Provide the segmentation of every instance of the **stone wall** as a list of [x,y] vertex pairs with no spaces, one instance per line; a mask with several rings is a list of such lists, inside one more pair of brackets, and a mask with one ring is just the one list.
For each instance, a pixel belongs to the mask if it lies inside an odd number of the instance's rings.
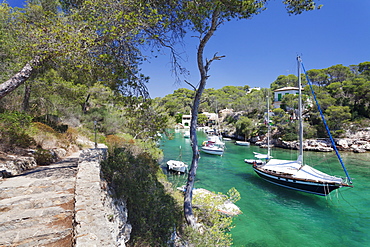
[[113,199],[112,192],[105,181],[101,179],[100,163],[107,153],[107,148],[100,144],[97,149],[91,149],[85,150],[81,153],[76,180],[75,201],[75,246],[125,246],[125,242],[129,240],[131,229],[131,225],[127,223],[127,209],[125,203],[121,200]]

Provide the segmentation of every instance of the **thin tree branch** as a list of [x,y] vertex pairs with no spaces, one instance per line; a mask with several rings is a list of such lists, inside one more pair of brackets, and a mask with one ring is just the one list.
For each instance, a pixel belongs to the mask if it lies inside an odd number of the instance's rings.
[[186,83],[193,88],[194,92],[195,91],[198,89],[196,87],[186,80],[184,80],[185,82]]

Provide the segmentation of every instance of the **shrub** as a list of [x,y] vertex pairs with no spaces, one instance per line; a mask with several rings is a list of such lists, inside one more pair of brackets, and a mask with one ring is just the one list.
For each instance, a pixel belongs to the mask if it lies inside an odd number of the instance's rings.
[[35,123],[36,122],[39,122],[49,126],[50,127],[56,131],[60,133],[65,133],[68,129],[68,125],[61,124],[59,123],[60,121],[58,116],[47,114],[49,115],[39,116],[34,118]]
[[216,195],[213,193],[205,194],[193,197],[193,205],[197,205],[194,209],[194,214],[201,225],[198,231],[187,226],[184,230],[183,239],[195,246],[232,246],[232,241],[231,234],[228,232],[233,228],[232,223],[233,218],[219,211],[219,206],[223,204],[226,199],[232,202],[240,201],[240,193],[235,188],[231,188],[226,195],[219,193]]
[[27,148],[35,145],[34,139],[27,134],[26,131],[29,127],[31,123],[32,118],[28,115],[23,113],[17,112],[5,112],[0,114],[0,140],[2,144],[4,149],[8,149],[12,150],[16,147]]
[[36,159],[36,163],[41,166],[44,165],[48,165],[54,162],[54,158],[51,152],[47,150],[40,148],[38,148],[34,154],[34,158]]
[[114,187],[117,197],[124,197],[127,203],[129,214],[129,220],[133,228],[130,240],[134,246],[165,246],[171,235],[175,226],[180,225],[182,212],[181,208],[166,190],[164,186],[158,180],[156,175],[159,171],[159,167],[150,154],[144,152],[137,155],[133,155],[130,150],[123,148],[115,149],[113,155],[109,156],[107,160],[102,162],[102,169],[104,176]]

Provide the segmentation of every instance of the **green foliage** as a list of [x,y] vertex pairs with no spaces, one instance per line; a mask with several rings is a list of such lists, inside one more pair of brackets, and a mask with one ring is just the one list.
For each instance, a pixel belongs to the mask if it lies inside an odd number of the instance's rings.
[[52,128],[56,131],[61,133],[65,133],[68,129],[68,125],[60,124],[60,120],[59,122],[57,116],[47,115],[43,115],[45,116],[39,116],[34,118],[33,121],[40,122],[45,124],[51,127]]
[[179,113],[182,114],[188,114],[191,110],[192,100],[194,96],[194,91],[188,89],[182,88],[175,90],[173,94],[166,95],[165,97],[161,98],[159,104],[163,106],[170,116],[174,116]]
[[236,127],[236,132],[244,136],[246,141],[249,137],[250,138],[251,133],[256,129],[255,125],[252,120],[247,117],[243,116],[241,116],[237,121],[235,125]]
[[182,117],[184,114],[179,113],[175,115],[176,124],[177,123],[181,123],[182,121]]
[[232,240],[231,235],[229,232],[233,227],[232,222],[234,218],[219,211],[219,209],[224,202],[228,200],[234,203],[240,200],[240,193],[235,188],[231,188],[225,196],[222,193],[214,194],[213,193],[197,195],[193,197],[193,205],[195,206],[194,213],[197,218],[200,225],[198,230],[195,230],[190,227],[186,227],[184,233],[184,238],[186,239],[195,246],[209,247],[214,246],[232,246]]
[[[202,95],[201,103],[199,109],[200,112],[215,112],[227,108],[236,111],[244,111],[251,116],[261,114],[265,108],[265,97],[269,90],[268,89],[254,90],[247,94],[246,90],[250,87],[246,86],[243,87],[239,86],[226,86],[220,89],[205,89]],[[172,94],[167,95],[161,99],[160,99],[158,104],[164,107],[170,116],[174,116],[178,113],[183,114],[189,114],[194,92],[187,89],[178,89]]]
[[136,139],[148,140],[148,139],[156,141],[159,139],[158,131],[162,133],[169,127],[168,124],[169,119],[168,115],[162,112],[158,112],[152,100],[147,100],[143,102],[138,99],[133,99],[129,107],[125,108],[123,115],[126,120],[125,127],[125,132],[130,134]]
[[339,137],[340,134],[343,133],[342,130],[345,124],[350,120],[351,116],[350,110],[348,106],[344,107],[340,106],[330,106],[326,111],[328,125],[330,130],[335,131],[338,135],[335,137]]
[[287,76],[283,75],[278,76],[278,77],[275,81],[271,83],[270,87],[272,91],[280,88],[287,87],[297,87],[298,83],[298,79],[296,75],[291,74]]
[[370,79],[370,62],[363,62],[358,65],[358,72],[368,80]]
[[41,149],[43,148],[38,148],[34,154],[34,158],[36,159],[36,163],[41,166],[46,165],[48,165],[54,162],[55,161],[54,157],[50,151],[49,150]]
[[203,126],[207,123],[208,119],[206,115],[204,114],[198,114],[197,124],[200,126]]
[[34,139],[27,134],[27,131],[30,126],[32,118],[29,115],[18,112],[4,112],[0,114],[0,137],[2,148],[6,150],[13,150],[15,147],[26,148],[36,145]]
[[133,228],[130,241],[133,246],[164,246],[170,238],[175,226],[179,226],[181,221],[181,214],[182,210],[172,197],[166,191],[162,183],[159,182],[156,175],[159,171],[159,167],[156,162],[148,153],[143,152],[137,155],[133,155],[131,151],[124,148],[114,150],[114,154],[110,155],[107,160],[102,163],[102,170],[105,178],[111,182],[115,189],[117,197],[124,197],[127,202],[127,206],[130,213],[128,219]]

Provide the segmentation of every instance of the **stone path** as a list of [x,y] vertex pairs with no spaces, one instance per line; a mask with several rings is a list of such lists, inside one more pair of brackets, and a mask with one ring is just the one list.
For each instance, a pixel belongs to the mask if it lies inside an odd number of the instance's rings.
[[79,153],[76,153],[53,165],[39,167],[14,177],[0,180],[0,246],[73,246],[73,227],[74,217],[76,176],[78,163],[78,157]]
[[37,246],[54,247],[106,247],[119,246],[124,247],[130,236],[131,225],[127,223],[128,215],[126,205],[122,200],[114,199],[109,191],[107,183],[100,178],[100,162],[107,152],[107,147],[101,143],[97,149],[87,149],[76,153],[55,164],[42,166],[13,177],[0,180],[0,247],[7,246],[33,247]]

